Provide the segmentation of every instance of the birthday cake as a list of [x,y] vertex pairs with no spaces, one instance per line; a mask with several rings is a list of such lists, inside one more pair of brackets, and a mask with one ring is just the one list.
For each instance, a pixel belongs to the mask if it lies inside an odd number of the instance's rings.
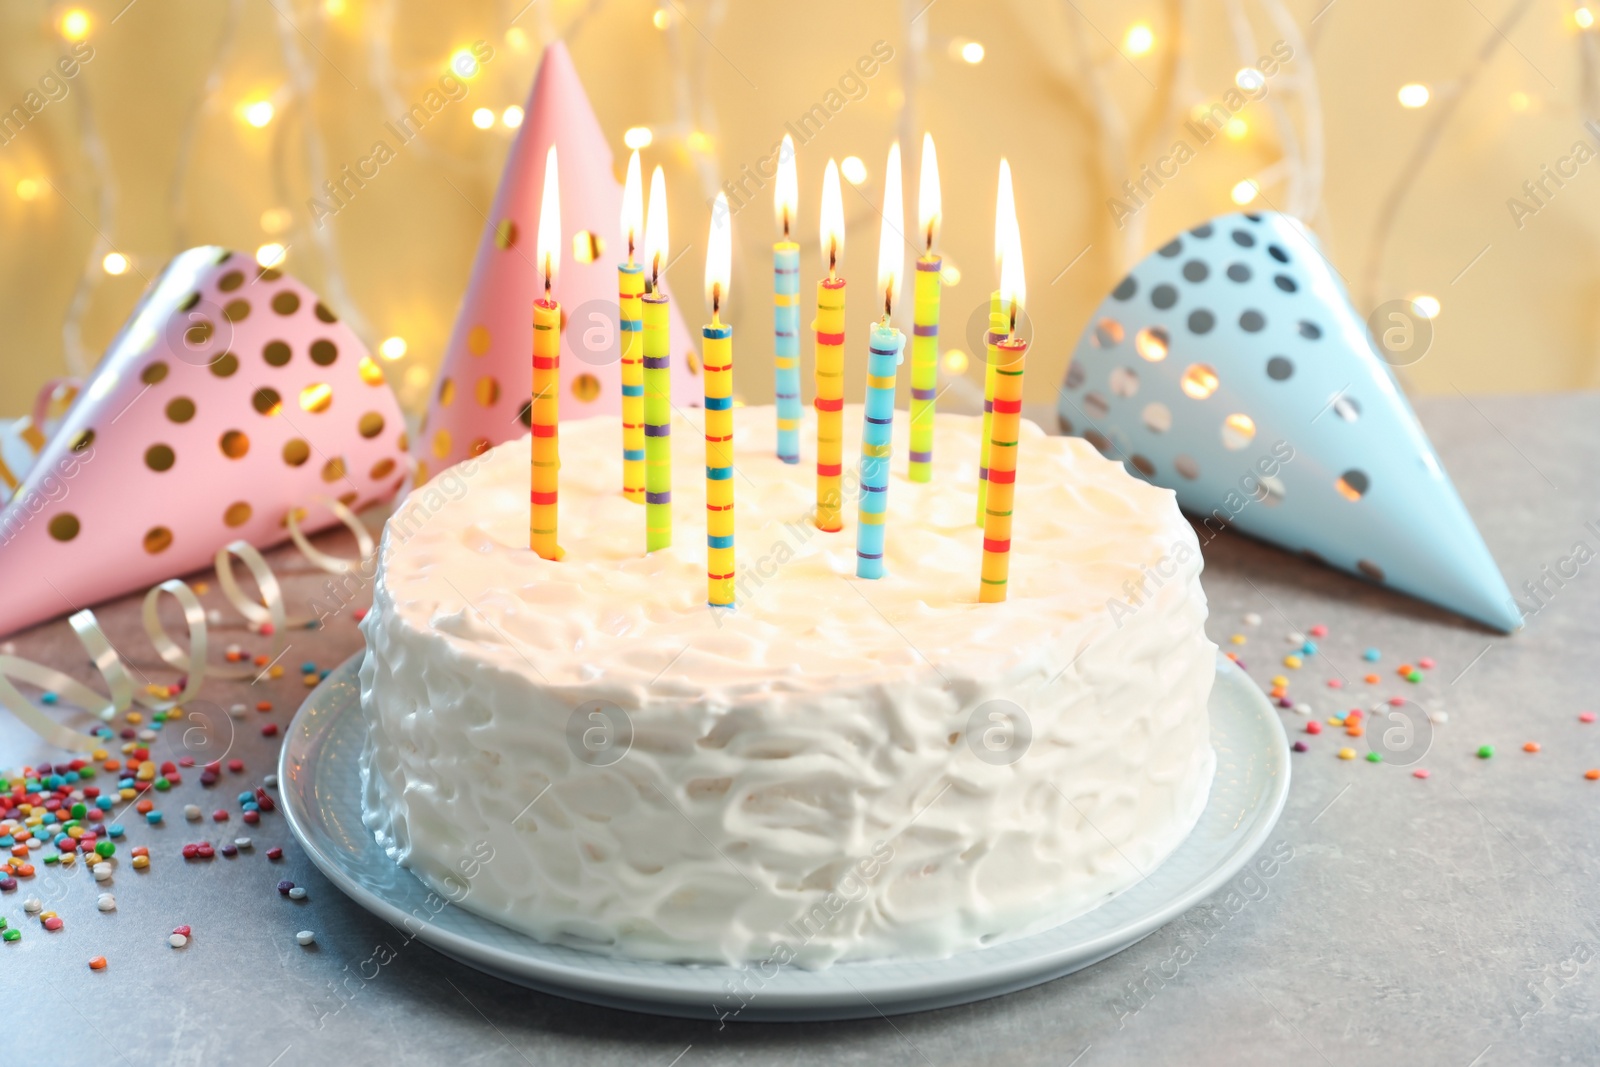
[[[674,421],[674,546],[644,553],[644,508],[621,496],[621,430],[615,417],[561,425],[560,562],[529,551],[529,437],[509,442],[437,475],[410,494],[385,528],[362,669],[364,821],[390,855],[451,902],[540,939],[631,958],[721,963],[779,960],[816,968],[841,959],[940,957],[1049,927],[1095,907],[1151,872],[1190,832],[1206,801],[1214,769],[1207,710],[1214,669],[1197,541],[1168,491],[1134,478],[1085,443],[1023,423],[1008,601],[978,603],[982,531],[975,522],[979,418],[938,414],[934,481],[905,479],[906,419],[896,420],[882,580],[855,578],[855,485],[846,466],[843,532],[816,530],[814,468],[777,461],[772,407],[736,410],[737,608],[706,605],[705,471],[696,410]],[[845,455],[860,455],[861,408],[845,408]]]

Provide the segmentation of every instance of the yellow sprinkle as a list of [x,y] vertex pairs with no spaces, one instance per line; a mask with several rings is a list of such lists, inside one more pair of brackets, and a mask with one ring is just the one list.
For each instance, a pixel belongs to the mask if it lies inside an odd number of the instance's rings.
[[201,581],[195,583],[193,587],[194,592],[198,595],[205,595],[209,590],[208,583]]
[[1289,679],[1282,675],[1278,675],[1271,680],[1272,684],[1275,688],[1279,688],[1286,687],[1289,683]]
[[1237,645],[1245,645],[1247,640],[1245,636],[1241,634],[1235,634],[1230,637],[1230,643]]
[[141,855],[132,858],[131,864],[134,869],[144,869],[148,867],[150,862],[148,856]]
[[[166,714],[168,720],[183,718],[184,712],[183,708],[179,706],[169,709]],[[173,692],[175,696],[180,690],[174,688]]]
[[1284,665],[1291,669],[1299,669],[1302,664],[1301,657],[1290,655],[1284,658]]
[[283,677],[284,673],[284,668],[280,665],[273,665],[269,671],[269,678],[276,679]]
[[317,685],[319,680],[317,674],[307,674],[303,676],[303,683],[307,688],[311,688]]
[[1338,753],[1338,757],[1342,760],[1353,760],[1356,755],[1355,749],[1348,748],[1341,748]]
[[103,749],[96,749],[91,754],[91,758],[97,762],[106,760],[109,756],[109,753]]
[[132,800],[137,794],[137,790],[131,787],[127,787],[119,790],[119,798],[125,800]]
[[[143,722],[143,717],[142,713],[135,711],[129,711],[126,715],[126,721],[132,724],[137,724]],[[146,687],[148,695],[160,697],[164,695],[163,687],[151,684]]]

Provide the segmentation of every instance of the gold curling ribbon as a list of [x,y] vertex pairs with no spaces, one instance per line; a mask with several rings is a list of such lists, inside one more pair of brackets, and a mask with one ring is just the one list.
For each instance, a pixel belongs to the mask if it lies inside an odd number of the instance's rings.
[[[208,665],[209,635],[205,609],[191,587],[182,580],[170,579],[148,590],[142,604],[142,625],[160,660],[185,675],[183,687],[173,696],[157,697],[145,686],[137,685],[91,610],[79,610],[67,620],[106,684],[106,695],[57,670],[19,656],[0,654],[0,705],[50,745],[84,753],[104,746],[107,740],[77,731],[52,720],[15,686],[18,681],[56,694],[62,704],[76,706],[106,724],[135,704],[153,712],[168,712],[195,698],[208,673],[230,681],[260,676],[253,663],[238,667]],[[238,539],[220,548],[213,561],[219,587],[230,604],[261,631],[270,628],[269,665],[282,653],[285,629],[311,621],[289,619],[280,582],[262,554],[249,543]],[[330,556],[311,545],[292,510],[286,520],[292,540],[313,565],[332,574],[348,573],[369,557],[376,545],[364,522],[341,501],[319,498],[356,537],[360,555],[353,560]],[[158,615],[162,594],[171,595],[181,606],[189,635],[186,650],[168,634]],[[238,583],[232,566],[235,559],[242,562],[257,586],[258,597],[251,597]]]

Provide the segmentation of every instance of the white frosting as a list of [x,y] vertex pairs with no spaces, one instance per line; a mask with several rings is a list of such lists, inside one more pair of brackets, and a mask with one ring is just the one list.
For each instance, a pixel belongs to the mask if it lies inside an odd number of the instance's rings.
[[[1133,478],[1086,443],[1023,424],[1008,602],[977,603],[982,533],[974,522],[979,418],[939,414],[934,483],[906,481],[907,419],[896,419],[883,580],[855,579],[853,477],[847,464],[844,532],[825,535],[810,524],[815,468],[776,461],[771,407],[736,411],[738,609],[706,606],[703,444],[696,410],[674,422],[674,547],[644,555],[644,508],[621,497],[620,425],[605,418],[562,424],[560,536],[567,558],[545,562],[527,549],[529,438],[512,441],[437,477],[410,495],[385,530],[361,676],[367,740],[365,821],[391,856],[462,906],[538,937],[632,957],[715,962],[938,957],[1061,922],[1102,902],[1157,866],[1191,829],[1206,801],[1214,765],[1206,706],[1214,671],[1196,539],[1169,492]],[[861,408],[845,408],[846,457],[859,456]],[[800,439],[814,439],[810,411]]]

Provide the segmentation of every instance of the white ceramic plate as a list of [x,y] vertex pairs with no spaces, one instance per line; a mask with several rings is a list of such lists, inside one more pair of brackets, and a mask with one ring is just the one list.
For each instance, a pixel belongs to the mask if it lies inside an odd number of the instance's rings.
[[[733,968],[623,960],[541,942],[451,905],[441,903],[419,879],[387,858],[361,823],[359,760],[365,730],[359,708],[358,656],[346,662],[310,695],[291,726],[280,756],[280,801],[293,831],[322,872],[363,907],[462,963],[537,990],[599,1005],[680,1017],[749,1021],[842,1019],[920,1011],[985,999],[1064,976],[1127,948],[1219,889],[1264,843],[1284,806],[1290,775],[1286,737],[1277,714],[1253,682],[1221,656],[1209,711],[1218,767],[1209,802],[1190,837],[1148,877],[1087,914],[1036,935],[934,961],[845,963],[818,971],[784,967],[770,977],[745,976]],[[726,992],[730,981],[746,991],[743,1007]]]

